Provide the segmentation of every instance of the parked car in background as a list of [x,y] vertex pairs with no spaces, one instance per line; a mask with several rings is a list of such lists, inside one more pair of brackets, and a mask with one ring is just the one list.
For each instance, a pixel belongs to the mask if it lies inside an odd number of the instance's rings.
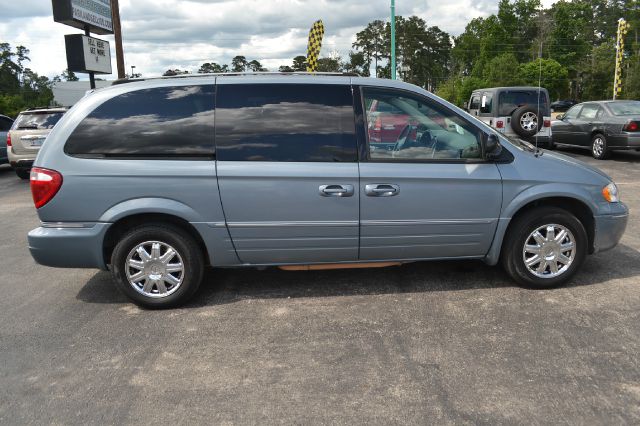
[[467,111],[499,132],[512,137],[517,137],[533,144],[548,146],[551,140],[549,95],[546,89],[535,87],[501,87],[480,89],[473,91],[467,106]]
[[64,108],[38,108],[21,112],[16,119],[9,132],[7,139],[7,144],[8,158],[18,177],[22,179],[29,179],[29,175],[31,167],[44,141],[51,130],[64,114],[67,110]]
[[606,159],[612,150],[627,150],[631,149],[640,150],[640,101],[620,100],[618,101],[598,101],[581,103],[570,108],[565,114],[558,116],[556,120],[552,121],[553,144],[580,146],[589,148],[594,158],[599,159]]
[[7,145],[6,145],[8,133],[14,121],[9,117],[0,114],[0,165],[8,162],[7,149]]
[[[41,225],[28,234],[30,253],[39,264],[57,267],[110,269],[117,287],[135,303],[153,307],[176,306],[191,297],[201,283],[204,267],[244,267],[272,265],[297,270],[385,266],[420,260],[449,259],[480,259],[491,265],[501,262],[514,281],[532,288],[556,287],[571,278],[589,254],[615,247],[625,230],[629,212],[611,179],[595,168],[553,152],[541,154],[525,141],[508,139],[470,115],[421,88],[399,81],[338,75],[255,75],[210,75],[142,80],[100,89],[78,102],[51,132],[30,173],[32,193]],[[397,135],[391,150],[374,148],[378,116],[366,108],[376,102],[392,106],[411,126]]]
[[577,103],[575,100],[560,100],[553,102],[550,105],[552,113],[553,112],[564,112]]

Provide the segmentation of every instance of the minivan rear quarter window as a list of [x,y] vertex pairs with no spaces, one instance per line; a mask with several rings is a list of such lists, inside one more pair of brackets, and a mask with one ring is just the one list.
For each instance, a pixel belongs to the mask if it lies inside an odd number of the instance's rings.
[[223,84],[218,86],[216,105],[216,137],[217,159],[221,161],[270,161],[293,162],[357,162],[357,147],[351,89],[345,85],[271,84]]
[[99,106],[82,121],[70,136],[65,146],[65,151],[68,155],[87,157],[158,157],[162,158],[199,157],[211,157],[215,154],[214,137],[214,115],[215,85],[195,85],[166,87],[138,90],[118,95]]

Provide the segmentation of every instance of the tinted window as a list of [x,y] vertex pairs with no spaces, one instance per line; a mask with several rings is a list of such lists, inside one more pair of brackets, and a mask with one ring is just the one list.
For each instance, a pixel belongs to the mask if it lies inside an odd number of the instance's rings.
[[327,85],[268,84],[255,84],[239,85],[218,85],[216,127],[217,158],[222,161],[257,161],[312,162],[357,161],[357,152],[351,90],[349,86]]
[[477,159],[481,158],[480,133],[476,128],[451,111],[431,100],[402,92],[368,88],[364,90],[365,104],[370,101],[387,103],[402,111],[402,115],[371,111],[366,111],[369,147],[369,155],[372,160],[442,160]]
[[569,119],[575,119],[578,115],[582,108],[582,105],[578,105],[569,109],[566,113],[564,117],[564,118]]
[[485,92],[482,96],[480,108],[480,113],[484,114],[488,114],[492,112],[492,100],[493,94],[490,92]]
[[470,102],[469,109],[471,110],[475,110],[480,108],[480,99],[479,95],[473,95]]
[[47,112],[29,112],[25,113],[21,113],[16,120],[12,129],[24,130],[29,129],[36,129],[40,130],[45,129],[52,129],[64,114],[63,112],[57,112],[53,113]]
[[636,101],[628,101],[624,102],[614,102],[608,103],[609,108],[614,115],[640,115],[640,102]]
[[530,91],[509,91],[501,92],[499,96],[499,116],[506,116],[510,115],[519,107],[527,105],[530,106],[535,106],[540,105],[540,109],[543,115],[549,115],[548,107],[549,103],[545,92],[536,90],[532,90]]
[[582,109],[579,116],[582,119],[595,119],[599,109],[599,106],[596,104],[585,104]]
[[13,123],[13,120],[10,119],[5,117],[0,117],[0,131],[9,131]]
[[157,88],[134,91],[117,96],[107,101],[98,107],[83,120],[69,138],[65,147],[65,152],[72,155],[125,157],[130,156],[158,156],[162,157],[183,156],[212,156],[214,152],[214,104],[215,94],[213,85],[183,86]]

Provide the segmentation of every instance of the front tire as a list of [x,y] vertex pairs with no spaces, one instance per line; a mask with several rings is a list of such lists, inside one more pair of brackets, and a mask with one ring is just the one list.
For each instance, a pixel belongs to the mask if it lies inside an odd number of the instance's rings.
[[565,283],[572,277],[586,258],[588,241],[587,234],[583,225],[574,215],[565,210],[553,207],[540,207],[532,210],[519,217],[510,227],[503,246],[502,261],[504,268],[513,279],[524,287],[539,289],[556,287]]
[[595,159],[602,160],[608,158],[610,154],[605,136],[601,134],[596,134],[592,137],[591,148],[592,155]]
[[202,252],[193,238],[181,229],[170,224],[154,224],[133,228],[122,237],[113,250],[111,261],[112,274],[118,289],[135,303],[148,308],[165,308],[174,307],[184,303],[196,292],[201,282],[203,274],[204,260]]

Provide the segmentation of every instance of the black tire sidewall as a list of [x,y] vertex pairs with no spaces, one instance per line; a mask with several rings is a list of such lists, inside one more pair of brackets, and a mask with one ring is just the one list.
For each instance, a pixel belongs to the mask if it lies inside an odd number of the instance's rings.
[[[540,131],[542,124],[541,116],[535,107],[525,105],[516,109],[512,114],[511,125],[513,130],[520,136],[526,138],[532,137]],[[532,131],[528,131],[521,127],[520,120],[523,115],[528,112],[531,112],[535,114],[537,118],[537,128]]]
[[[175,226],[164,225],[146,225],[135,228],[124,234],[114,249],[111,258],[111,269],[117,288],[135,303],[148,308],[168,308],[177,306],[187,301],[197,290],[202,279],[204,262],[202,252],[193,239],[186,233]],[[172,246],[179,254],[182,259],[185,268],[183,281],[180,287],[175,293],[163,298],[153,298],[145,296],[131,287],[126,276],[125,263],[127,255],[134,247],[142,242],[151,240],[164,242]]]
[[15,170],[16,175],[21,179],[24,180],[30,179],[30,171],[28,170]]
[[[556,287],[568,281],[577,271],[585,260],[587,254],[588,236],[582,223],[571,213],[562,209],[550,207],[542,207],[533,210],[518,219],[509,230],[503,254],[503,264],[508,273],[520,284],[529,288],[539,289]],[[554,278],[540,278],[530,273],[527,268],[522,257],[522,250],[527,239],[533,230],[541,226],[554,223],[564,226],[570,230],[574,237],[576,248],[573,261],[566,272]]]
[[[605,159],[609,156],[609,152],[606,138],[603,134],[599,133],[595,133],[597,134],[594,134],[591,140],[591,150],[592,156],[596,159],[600,160]],[[597,157],[594,151],[594,143],[597,138],[598,138],[602,139],[604,146],[602,155],[598,156]]]

